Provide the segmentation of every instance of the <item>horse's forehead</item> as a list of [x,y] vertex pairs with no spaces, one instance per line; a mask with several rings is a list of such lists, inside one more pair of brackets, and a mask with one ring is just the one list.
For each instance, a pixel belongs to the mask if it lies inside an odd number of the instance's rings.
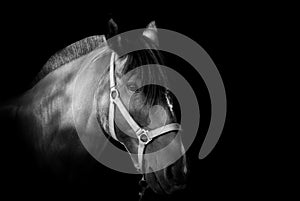
[[140,81],[140,74],[139,76],[138,72],[133,72],[129,75],[128,79],[129,83],[131,80],[133,82]]

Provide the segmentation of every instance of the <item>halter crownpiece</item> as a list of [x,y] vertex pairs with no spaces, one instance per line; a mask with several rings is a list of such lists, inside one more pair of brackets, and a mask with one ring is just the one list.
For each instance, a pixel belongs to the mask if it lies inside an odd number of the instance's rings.
[[147,144],[152,141],[152,139],[156,137],[167,133],[175,130],[177,131],[181,129],[179,123],[173,123],[151,130],[147,130],[140,127],[131,116],[124,105],[120,98],[120,94],[116,87],[116,83],[114,73],[115,69],[114,68],[115,53],[113,51],[111,55],[110,66],[110,95],[109,118],[109,130],[111,135],[115,140],[121,142],[117,138],[115,133],[114,126],[114,121],[115,105],[118,107],[121,113],[132,129],[134,131],[139,142],[138,147],[138,164],[135,165],[138,171],[142,173],[143,157],[144,149]]

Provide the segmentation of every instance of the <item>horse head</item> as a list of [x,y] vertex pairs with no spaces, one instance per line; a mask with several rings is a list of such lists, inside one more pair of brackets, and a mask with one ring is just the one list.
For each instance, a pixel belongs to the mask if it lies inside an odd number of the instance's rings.
[[[116,89],[118,90],[119,96],[127,111],[139,127],[151,130],[159,128],[169,124],[175,123],[180,124],[180,112],[179,105],[174,95],[164,86],[154,84],[159,80],[166,84],[166,76],[159,64],[163,64],[163,60],[160,53],[157,49],[158,45],[158,40],[157,29],[153,21],[136,39],[124,39],[119,36],[109,44],[112,51],[117,54],[113,59],[115,66],[114,72]],[[170,194],[179,189],[183,189],[186,185],[186,181],[188,170],[184,147],[180,137],[183,133],[182,130],[172,130],[163,134],[153,138],[151,142],[145,145],[141,170],[145,177],[146,181],[154,192]],[[133,162],[136,167],[139,161],[138,156],[139,142],[132,128],[118,107],[114,110],[114,119],[113,124],[115,133],[111,133],[109,122],[108,110],[109,100],[109,81],[107,81],[106,86],[103,86],[104,95],[99,96],[98,104],[101,126],[109,136],[115,135],[116,140],[122,143],[130,154]],[[131,52],[124,54],[127,45],[132,45],[139,46],[142,50]],[[110,22],[111,30],[116,31],[118,26],[111,20]]]

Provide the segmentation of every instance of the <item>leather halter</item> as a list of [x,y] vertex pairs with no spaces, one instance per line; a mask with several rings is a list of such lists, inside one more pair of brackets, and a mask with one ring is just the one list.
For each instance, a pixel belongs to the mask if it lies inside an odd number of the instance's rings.
[[115,105],[118,107],[121,113],[137,136],[139,142],[138,147],[138,164],[135,164],[135,166],[139,172],[143,173],[142,171],[143,155],[145,146],[154,138],[161,135],[165,134],[171,131],[177,131],[181,129],[179,124],[173,123],[151,130],[147,130],[142,128],[136,123],[127,110],[120,98],[120,94],[116,87],[114,62],[115,58],[115,54],[113,51],[111,55],[110,66],[110,96],[109,119],[109,130],[111,135],[115,140],[121,142],[117,138],[115,133],[114,126],[114,121]]

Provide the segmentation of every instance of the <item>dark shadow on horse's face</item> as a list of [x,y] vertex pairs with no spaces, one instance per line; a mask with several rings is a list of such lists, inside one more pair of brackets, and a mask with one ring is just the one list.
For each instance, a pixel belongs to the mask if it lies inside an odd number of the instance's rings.
[[[184,154],[185,151],[180,136],[182,135],[181,131],[177,132],[172,131],[163,135],[161,135],[153,139],[146,147],[144,152],[143,169],[146,173],[146,181],[156,193],[163,193],[170,194],[177,190],[185,188],[188,168],[187,167],[186,158]],[[142,127],[149,129],[149,130],[157,128],[167,124],[171,121],[170,112],[167,111],[167,105],[156,105],[150,106],[144,104],[145,96],[137,89],[141,88],[141,82],[137,75],[128,73],[118,80],[118,89],[123,103],[138,124]],[[133,131],[118,109],[116,109],[115,122],[118,129],[117,137],[122,141],[127,148],[129,152],[136,154],[138,146],[138,141]],[[133,158],[133,162],[137,163],[137,158]]]

